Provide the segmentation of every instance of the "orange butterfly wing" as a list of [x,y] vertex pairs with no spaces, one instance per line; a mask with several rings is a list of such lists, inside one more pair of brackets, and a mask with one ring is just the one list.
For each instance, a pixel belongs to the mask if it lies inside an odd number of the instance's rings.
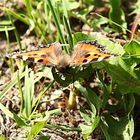
[[53,65],[53,61],[58,58],[56,57],[61,54],[62,54],[62,48],[60,43],[58,42],[54,42],[56,43],[53,43],[47,46],[43,46],[37,49],[37,50],[25,52],[21,52],[15,53],[10,55],[9,57],[16,59],[21,59],[25,61],[29,61],[37,63],[37,62],[48,65]]
[[115,54],[107,53],[104,46],[98,44],[97,41],[82,41],[80,42],[75,46],[74,47],[74,51],[72,55],[73,66],[74,65],[79,65],[91,63],[96,61],[100,61],[108,58],[111,58],[119,55]]

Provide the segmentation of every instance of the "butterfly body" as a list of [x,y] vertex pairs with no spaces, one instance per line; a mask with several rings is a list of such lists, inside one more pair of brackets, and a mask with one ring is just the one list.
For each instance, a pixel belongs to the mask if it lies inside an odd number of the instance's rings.
[[105,50],[105,47],[97,43],[96,39],[95,41],[82,41],[78,43],[74,46],[73,50],[70,55],[64,52],[63,48],[62,50],[62,45],[58,42],[56,42],[46,46],[42,46],[37,49],[32,51],[15,53],[8,56],[17,59],[22,59],[25,61],[29,61],[37,63],[40,63],[54,67],[59,70],[61,69],[65,69],[65,68],[88,64],[96,61],[100,61],[104,59],[110,58],[115,56],[119,56],[117,54],[113,54],[109,53]]

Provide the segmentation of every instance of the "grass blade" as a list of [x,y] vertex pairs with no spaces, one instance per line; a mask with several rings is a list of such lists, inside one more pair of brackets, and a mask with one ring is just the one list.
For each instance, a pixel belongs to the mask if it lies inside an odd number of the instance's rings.
[[[56,12],[53,6],[52,7],[52,3],[51,0],[46,1],[48,2],[48,5],[52,13],[56,27],[58,31],[60,38],[61,42],[64,44],[66,44],[66,42],[61,29],[60,26],[60,24],[57,17]],[[66,47],[67,46],[63,46],[64,49],[67,54],[68,52],[68,51]]]
[[[18,82],[18,79],[16,78],[12,80],[4,89],[0,94],[0,101],[6,93]],[[25,76],[25,72],[23,72],[19,77],[20,79],[24,77]],[[30,71],[31,71],[31,69],[27,70]]]
[[42,97],[51,86],[52,88],[52,86],[55,81],[52,81],[47,87],[46,86],[42,92],[40,92],[40,93],[34,102],[32,106],[34,107],[34,111],[33,109],[31,116],[30,114],[30,118],[32,118],[32,116],[34,113],[36,109],[37,108],[40,101]]
[[4,105],[0,103],[0,110],[1,110],[9,117],[13,119],[14,119],[13,115]]
[[5,7],[2,9],[7,12],[7,13],[11,15],[17,19],[18,19],[24,23],[28,25],[30,25],[29,19],[28,21],[27,18],[26,18],[23,16],[22,16],[19,14]]
[[28,68],[26,65],[25,74],[25,82],[24,86],[25,84],[24,91],[24,95],[25,109],[26,116],[29,117],[31,113],[32,109],[32,104],[34,93],[34,73],[32,70],[29,76]]
[[[7,31],[7,26],[5,26],[5,31],[6,37],[8,44],[10,54],[12,52],[11,47],[9,36],[8,29]],[[13,59],[10,59],[10,65],[9,65],[12,72],[13,74],[14,70],[14,64]]]
[[63,19],[66,31],[67,31],[68,35],[68,42],[70,46],[71,50],[73,47],[73,42],[72,35],[71,31],[70,24],[68,16],[67,9],[66,4],[67,6],[67,1],[66,0],[62,0],[63,13],[64,13]]

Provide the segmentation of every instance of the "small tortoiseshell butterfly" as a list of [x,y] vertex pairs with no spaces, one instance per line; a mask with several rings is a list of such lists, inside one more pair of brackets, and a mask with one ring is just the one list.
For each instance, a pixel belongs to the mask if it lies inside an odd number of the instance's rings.
[[62,48],[62,44],[61,44],[58,42],[56,42],[46,46],[40,46],[37,50],[25,52],[20,52],[9,55],[9,57],[11,57],[15,59],[21,59],[25,61],[29,61],[37,63],[37,62],[54,67],[59,70],[63,69],[67,67],[71,67],[76,66],[88,64],[96,61],[100,61],[105,59],[115,57],[113,56],[118,56],[117,54],[113,54],[109,53],[105,50],[105,47],[99,44],[98,44],[96,40],[92,41],[82,41],[78,43],[75,45],[71,54],[71,55],[65,53]]

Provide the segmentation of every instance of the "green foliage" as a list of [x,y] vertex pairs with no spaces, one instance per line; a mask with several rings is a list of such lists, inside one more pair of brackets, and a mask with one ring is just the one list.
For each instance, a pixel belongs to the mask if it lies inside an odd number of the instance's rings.
[[131,14],[139,14],[140,10],[140,1],[138,0],[137,1],[135,4],[131,5],[131,7],[133,10]]
[[[118,118],[113,117],[107,114],[106,116],[105,114],[106,118],[107,124],[103,124],[103,120],[101,123],[101,126],[100,126],[106,138],[106,139],[111,140],[113,140],[111,139],[117,140],[132,139],[133,131],[133,127],[134,123],[133,120],[129,119],[127,116],[120,119]],[[108,124],[109,126],[109,127],[107,126]]]
[[33,140],[42,129],[45,125],[47,121],[40,121],[42,122],[38,122],[34,125],[32,127],[28,135],[27,140]]
[[[124,31],[122,32],[126,33],[127,25],[125,19],[125,15],[121,7],[121,0],[110,0],[111,6],[112,6],[109,13],[110,24],[112,27],[114,29],[118,31]],[[116,25],[113,24],[112,21],[122,26],[121,27],[121,28]]]
[[25,120],[24,120],[16,114],[13,112],[13,118],[16,122],[18,126],[22,127],[26,127],[29,126]]
[[[139,89],[140,91],[139,84],[140,84],[139,77],[139,68],[135,68],[139,62],[139,55],[138,57],[139,51],[139,44],[137,42],[133,41],[131,43],[127,43],[129,44],[125,47],[126,53],[123,57],[121,57],[116,60],[110,60],[110,63],[105,62],[106,67],[105,68],[112,77],[113,81],[118,83],[118,85],[117,85],[119,89],[122,94],[134,93],[138,93],[139,95]],[[128,55],[129,53],[129,57]]]
[[90,66],[86,68],[82,68],[81,70],[81,67],[69,68],[62,72],[62,73],[57,71],[57,69],[53,68],[52,69],[52,73],[54,78],[57,82],[61,84],[61,86],[65,87],[69,85],[75,81],[84,79],[85,78],[91,75],[92,73],[92,69]]
[[0,140],[6,140],[6,137],[5,136],[1,134],[0,136]]

